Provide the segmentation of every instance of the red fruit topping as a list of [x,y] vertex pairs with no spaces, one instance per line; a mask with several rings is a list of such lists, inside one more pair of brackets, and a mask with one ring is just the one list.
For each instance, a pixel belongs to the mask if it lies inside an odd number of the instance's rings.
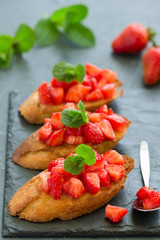
[[79,197],[85,193],[85,189],[82,182],[79,179],[75,178],[71,177],[73,178],[71,178],[67,180],[63,183],[63,190],[69,195],[74,198],[78,198]]
[[100,69],[94,65],[89,63],[86,63],[85,67],[86,71],[87,74],[93,76],[91,77],[95,77],[96,78],[99,73],[101,70],[102,69]]
[[91,113],[89,116],[89,122],[96,123],[100,122],[104,119],[106,119],[106,115],[102,113]]
[[75,109],[75,104],[73,103],[67,103],[62,107],[62,111],[65,109]]
[[93,77],[88,75],[87,74],[84,78],[83,82],[81,83],[86,86],[90,86],[92,90],[95,90],[97,87],[97,80]]
[[51,82],[51,86],[58,88],[58,87],[62,87],[65,91],[72,86],[76,84],[77,84],[77,82],[75,79],[73,82],[69,83],[60,81],[55,78],[53,78]]
[[96,113],[102,113],[107,114],[108,112],[108,108],[106,104],[104,105],[103,105],[96,110]]
[[95,124],[100,128],[100,129],[105,136],[107,138],[111,140],[115,139],[115,134],[109,121],[105,119],[100,122]]
[[160,47],[151,47],[145,52],[142,58],[143,72],[143,76],[144,82],[148,85],[153,85],[157,83],[160,79]]
[[44,171],[40,173],[41,181],[42,179],[41,184],[41,188],[45,193],[49,193],[50,191],[49,185],[48,184],[48,180],[50,177],[50,172],[44,172]]
[[51,87],[50,88],[50,93],[53,103],[57,105],[62,103],[64,100],[64,91],[62,87],[55,88]]
[[149,198],[145,198],[143,201],[143,208],[146,210],[152,209],[160,207],[160,194],[159,192],[155,192],[155,190]]
[[105,136],[104,135],[100,129],[99,127],[92,123],[86,123],[83,127],[83,131],[84,135],[88,141],[89,142],[96,144],[97,144],[104,141],[105,140]]
[[89,101],[94,101],[99,100],[104,98],[102,92],[99,90],[101,89],[97,89],[93,91],[86,96],[86,100]]
[[44,104],[53,104],[52,98],[51,97],[49,87],[50,89],[50,87],[47,82],[43,81],[41,85],[41,86],[38,87],[39,98],[41,103]]
[[108,204],[105,209],[105,216],[110,219],[110,220],[114,222],[118,222],[126,215],[127,211],[127,209],[115,206],[110,205]]
[[52,168],[58,165],[63,165],[65,159],[63,158],[59,158],[55,160],[53,160],[51,161],[48,166],[48,171],[51,172]]
[[72,135],[77,136],[81,136],[82,134],[82,128],[81,127],[75,128],[66,127],[65,135],[68,136]]
[[42,142],[46,142],[46,141],[50,136],[52,132],[52,130],[50,122],[48,122],[44,124],[38,131],[39,136],[39,140],[44,141]]
[[105,84],[112,83],[114,83],[117,76],[117,73],[113,71],[108,69],[103,69],[105,70],[101,70],[97,76],[97,80],[99,81],[98,83],[98,87],[102,88]]
[[113,97],[115,93],[116,89],[115,84],[108,84],[104,85],[101,89],[101,91],[105,99],[109,99]]
[[103,186],[110,188],[111,182],[108,172],[104,169],[101,169],[98,173],[98,174],[100,181],[100,185]]
[[68,89],[65,99],[66,101],[70,102],[74,102],[76,103],[80,101],[80,100],[84,100],[85,96],[90,92],[91,88],[92,87],[81,85],[83,84],[78,84],[76,85],[75,85]]
[[57,130],[53,132],[52,132],[51,136],[47,139],[46,144],[50,146],[57,146],[61,144],[62,144],[64,137],[64,135],[65,129],[59,129],[61,130]]
[[107,151],[104,155],[104,156],[108,163],[113,164],[119,165],[123,165],[124,163],[124,161],[123,156],[116,151],[114,150],[109,150],[111,151]]
[[65,180],[72,177],[73,175],[72,174],[65,171],[64,166],[63,164],[60,164],[56,165],[56,166],[52,168],[51,172],[51,176],[52,176],[56,175],[54,174],[61,175]]
[[77,136],[71,135],[70,136],[66,136],[64,140],[64,142],[66,142],[68,144],[72,144],[77,145],[85,143],[86,141],[85,137],[81,136]]
[[99,155],[96,159],[95,165],[94,163],[92,166],[90,166],[86,165],[86,168],[87,172],[93,172],[101,170],[103,167],[104,169],[104,159],[103,155]]
[[44,123],[50,122],[49,123],[51,122],[51,118],[45,118]]
[[61,113],[60,112],[56,112],[52,114],[51,120],[51,124],[52,128],[58,130],[56,129],[60,129],[64,128],[64,125],[61,121]]
[[113,113],[112,109],[109,109],[108,112],[107,118],[110,123],[112,127],[115,131],[121,132],[125,129],[127,122],[124,117],[120,116],[117,114]]
[[87,192],[91,193],[89,194],[94,194],[98,193],[98,192],[100,188],[100,180],[97,173],[85,173],[83,177],[83,183],[87,190]]
[[59,199],[61,198],[62,190],[63,177],[61,175],[54,173],[56,174],[52,175],[49,179],[48,177],[48,183],[50,190],[51,195],[55,198],[53,199]]
[[152,194],[154,192],[153,189],[152,189],[148,187],[142,187],[137,193],[136,195],[138,199],[139,197],[140,200],[144,200],[145,198],[149,198]]
[[108,172],[112,181],[115,182],[116,182],[121,179],[124,175],[125,170],[123,166],[119,165],[116,165],[112,164],[110,165],[106,165],[105,168]]

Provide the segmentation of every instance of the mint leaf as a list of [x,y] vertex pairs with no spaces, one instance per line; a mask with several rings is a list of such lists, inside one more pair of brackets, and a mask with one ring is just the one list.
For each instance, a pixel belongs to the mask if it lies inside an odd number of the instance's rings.
[[12,58],[14,52],[12,48],[8,53],[0,53],[0,67],[4,69],[8,68],[10,65]]
[[59,32],[55,26],[50,20],[51,19],[42,19],[39,21],[38,22],[35,27],[35,31],[36,41],[39,46],[47,46],[52,44],[57,40],[59,36]]
[[61,122],[65,125],[72,128],[77,128],[81,126],[85,123],[83,119],[82,114],[81,112],[75,109],[64,109],[61,113]]
[[72,64],[65,62],[61,62],[57,64],[56,64],[53,69],[53,76],[59,80],[59,81],[63,81],[68,83],[72,82],[75,78],[80,84],[83,80],[85,75],[85,71],[84,67],[80,64],[78,64],[75,68]]
[[91,47],[95,45],[95,38],[91,30],[88,28],[79,23],[75,23],[77,24],[71,24],[66,28],[65,32],[68,38],[72,41],[80,46],[85,47]]
[[82,172],[83,169],[85,164],[84,162],[84,158],[80,156],[74,155],[73,155],[69,156],[69,157],[65,159],[64,163],[64,167],[65,171],[66,171],[74,175],[76,175]]
[[84,158],[84,162],[88,165],[90,166],[94,164],[95,164],[96,160],[96,156],[95,153],[92,148],[84,144],[79,145],[76,149],[76,153],[77,155],[82,157]]
[[0,55],[1,53],[5,53],[5,54],[9,52],[10,52],[10,51],[12,47],[14,42],[14,38],[8,35],[1,35],[0,38]]
[[16,33],[15,39],[17,43],[16,50],[22,53],[22,52],[26,52],[30,50],[33,46],[35,41],[35,36],[34,32],[30,27],[25,24],[21,24],[18,29]]
[[83,101],[79,101],[78,106],[82,114],[82,117],[85,123],[88,123],[88,115],[85,111],[85,108],[82,102]]
[[60,26],[64,25],[67,20],[68,25],[70,23],[78,23],[84,19],[87,15],[88,13],[88,9],[85,5],[79,4],[77,4],[72,6],[63,8],[58,10],[53,13],[50,19],[50,20],[58,26]]

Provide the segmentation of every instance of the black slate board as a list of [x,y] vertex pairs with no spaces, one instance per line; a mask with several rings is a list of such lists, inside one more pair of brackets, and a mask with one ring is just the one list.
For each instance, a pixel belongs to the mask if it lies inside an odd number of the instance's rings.
[[160,106],[159,89],[153,88],[152,89],[134,90],[127,90],[123,97],[120,98],[110,105],[117,113],[124,115],[132,121],[132,124],[128,132],[122,141],[117,145],[116,149],[121,153],[130,155],[135,159],[136,163],[135,169],[130,173],[126,182],[125,187],[115,198],[110,201],[110,204],[127,207],[128,212],[124,219],[118,223],[113,223],[106,219],[104,213],[105,206],[94,212],[69,221],[54,220],[47,223],[31,223],[8,215],[7,206],[10,198],[20,186],[37,174],[37,171],[29,170],[12,163],[11,159],[13,150],[18,146],[20,142],[26,138],[29,134],[38,128],[38,126],[30,125],[18,114],[17,110],[19,105],[23,102],[24,98],[22,94],[11,92],[9,102],[8,131],[6,162],[6,173],[4,197],[4,210],[2,228],[2,233],[3,237],[93,237],[146,235],[160,235],[160,211],[157,211],[151,214],[147,213],[143,214],[132,209],[131,203],[134,198],[137,191],[143,184],[139,168],[139,144],[141,140],[147,140],[149,143],[151,166],[151,187],[157,190],[160,190],[160,179],[159,175],[160,171],[160,162],[159,158],[160,154],[160,145],[159,141],[160,133]]

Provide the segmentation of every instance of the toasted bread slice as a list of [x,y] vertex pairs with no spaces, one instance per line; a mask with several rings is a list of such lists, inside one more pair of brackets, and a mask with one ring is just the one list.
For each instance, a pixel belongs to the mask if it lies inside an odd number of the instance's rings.
[[[67,156],[70,152],[74,153],[77,146],[78,145],[72,145],[65,143],[55,147],[51,146],[49,146],[41,141],[39,140],[38,131],[37,131],[33,133],[19,145],[15,151],[14,150],[12,161],[26,168],[34,169],[38,169],[42,170],[46,169],[51,161],[61,157],[67,157]],[[98,144],[87,143],[86,145],[88,145],[97,151],[101,154],[113,148],[123,137],[127,131],[131,123],[128,119],[125,118],[127,122],[126,126],[123,132],[115,132],[116,139],[112,140],[107,140]]]
[[[61,108],[67,103],[63,103],[59,105],[51,104],[42,104],[39,99],[38,92],[39,91],[35,90],[24,103],[20,106],[19,110],[21,114],[29,123],[41,124],[44,123],[44,119],[46,118],[50,118],[53,112],[59,112],[63,109]],[[99,107],[104,104],[109,104],[114,100],[123,94],[123,92],[121,89],[120,91],[118,90],[122,84],[122,82],[121,81],[117,79],[115,82],[116,86],[116,92],[113,97],[114,98],[108,99],[104,99],[96,101],[88,102],[83,102],[85,107],[86,111],[94,111]],[[78,104],[75,104],[75,107],[78,108]]]
[[107,187],[101,187],[98,193],[94,195],[88,193],[84,193],[83,195],[76,199],[68,196],[67,194],[63,193],[60,199],[55,200],[52,195],[46,193],[40,188],[41,182],[41,178],[39,174],[33,178],[25,184],[14,194],[9,203],[8,209],[10,214],[14,216],[19,216],[19,218],[34,222],[45,222],[53,220],[51,219],[59,218],[63,220],[67,220],[72,219],[85,214],[90,213],[101,207],[109,201],[123,188],[128,174],[134,167],[135,161],[129,156],[123,156],[125,163],[124,162],[125,173],[122,179],[121,179],[115,183],[112,182],[109,190]]

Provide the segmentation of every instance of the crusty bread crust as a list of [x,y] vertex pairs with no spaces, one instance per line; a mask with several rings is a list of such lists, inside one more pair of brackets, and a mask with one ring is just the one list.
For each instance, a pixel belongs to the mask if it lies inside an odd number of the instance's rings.
[[21,187],[12,197],[9,203],[8,208],[9,214],[15,216],[19,216],[19,218],[25,219],[29,221],[36,222],[45,222],[53,220],[51,219],[59,218],[63,220],[68,220],[94,211],[102,206],[112,199],[123,187],[124,189],[124,184],[126,180],[128,174],[134,167],[135,161],[129,156],[123,156],[125,161],[124,165],[125,173],[122,179],[115,183],[112,182],[109,190],[107,187],[101,187],[98,193],[94,195],[87,193],[84,194],[78,198],[74,199],[63,192],[61,199],[55,200],[50,194],[46,194],[40,187],[41,182],[41,178],[39,174],[33,178]]
[[[78,145],[72,145],[65,143],[61,144],[60,146],[52,147],[47,145],[41,141],[39,140],[38,131],[37,131],[33,133],[19,145],[15,151],[14,150],[12,161],[26,168],[34,169],[38,169],[42,170],[46,169],[51,161],[61,157],[66,157],[70,152],[74,153],[77,146]],[[97,151],[101,154],[113,148],[123,137],[127,131],[131,123],[128,119],[125,118],[127,122],[125,130],[122,132],[115,132],[116,138],[113,140],[107,140],[98,144],[86,143],[86,145],[88,145]]]
[[[65,103],[59,104],[61,105],[49,104],[42,104],[39,99],[38,92],[36,89],[28,98],[19,108],[19,110],[21,114],[29,123],[41,124],[44,123],[44,119],[46,118],[50,118],[53,112],[60,112],[65,104]],[[83,102],[86,110],[91,112],[96,110],[96,109],[104,104],[109,104],[114,100],[123,94],[123,92],[122,90],[118,91],[118,90],[122,84],[122,82],[121,81],[117,79],[115,83],[116,85],[116,92],[113,97],[114,98],[108,99],[104,99],[96,101],[88,102]],[[78,108],[78,106],[79,105],[75,104],[76,108]]]

